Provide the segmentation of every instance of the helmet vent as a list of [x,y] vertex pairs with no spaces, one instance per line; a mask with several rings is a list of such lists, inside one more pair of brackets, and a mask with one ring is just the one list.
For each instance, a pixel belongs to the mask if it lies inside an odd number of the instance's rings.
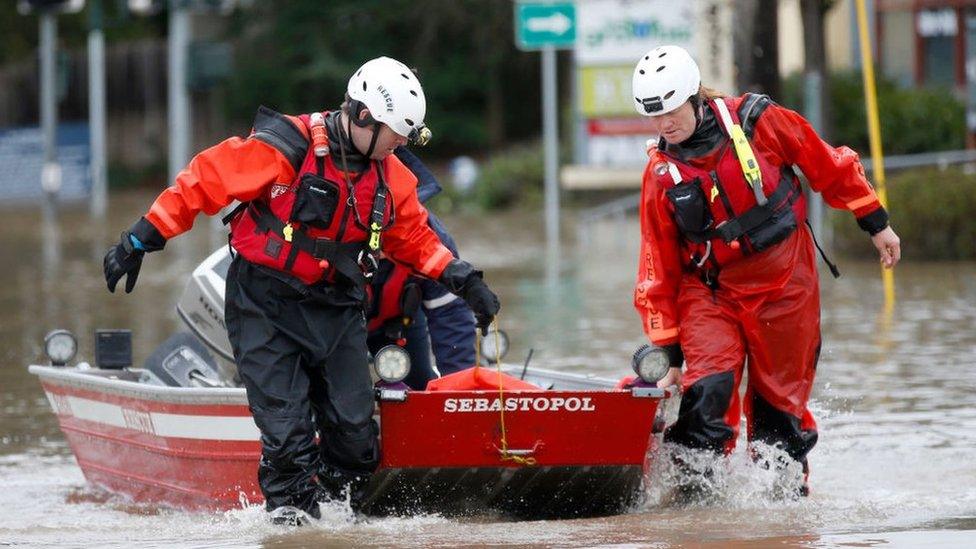
[[362,71],[362,70],[361,68],[358,72],[357,70],[356,77],[358,77],[361,75]]
[[645,74],[645,70],[644,69],[640,69],[639,72],[641,75]]
[[664,101],[665,100],[669,99],[674,95],[675,91],[676,90],[672,90],[663,96]]
[[667,52],[665,51],[658,55],[658,58],[664,58],[662,57],[666,56]]
[[644,60],[649,60],[649,55],[647,56],[645,56]]
[[414,90],[410,90],[411,95],[412,95],[416,97],[418,96],[417,92]]
[[664,64],[656,69],[656,72],[660,72],[665,69],[665,68]]
[[405,79],[409,80],[409,79],[408,75],[404,74],[401,74],[401,76]]
[[364,92],[367,91],[367,83],[364,81],[363,80],[362,88]]
[[405,122],[410,126],[414,126],[414,122],[411,119],[405,118],[404,121]]

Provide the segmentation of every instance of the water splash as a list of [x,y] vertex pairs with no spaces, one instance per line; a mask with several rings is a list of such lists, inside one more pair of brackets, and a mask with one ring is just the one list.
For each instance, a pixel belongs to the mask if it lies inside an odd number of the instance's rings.
[[728,509],[749,509],[779,507],[797,501],[804,482],[803,466],[780,448],[761,443],[754,443],[745,451],[738,451],[726,456],[707,451],[696,450],[672,444],[663,444],[654,452],[645,485],[641,510],[679,506],[717,507]]

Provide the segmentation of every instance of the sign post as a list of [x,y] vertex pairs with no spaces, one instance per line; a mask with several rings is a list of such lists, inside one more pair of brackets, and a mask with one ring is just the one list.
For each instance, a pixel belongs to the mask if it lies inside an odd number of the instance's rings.
[[543,89],[542,100],[543,122],[544,160],[545,177],[544,182],[545,224],[548,265],[557,265],[559,244],[559,191],[557,179],[558,161],[557,88],[556,59],[555,50],[572,48],[576,39],[575,5],[571,2],[523,2],[515,3],[515,34],[517,47],[524,51],[542,51],[542,79]]
[[103,218],[107,209],[106,129],[106,106],[105,63],[102,0],[93,0],[89,8],[88,58],[89,66],[89,115],[91,158],[91,186],[90,215],[94,218]]

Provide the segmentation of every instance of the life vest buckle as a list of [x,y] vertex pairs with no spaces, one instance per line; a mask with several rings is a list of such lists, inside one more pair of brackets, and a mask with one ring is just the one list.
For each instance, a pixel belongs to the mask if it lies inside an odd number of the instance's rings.
[[378,260],[374,254],[368,252],[365,249],[360,251],[357,258],[357,262],[365,278],[370,280],[379,267]]

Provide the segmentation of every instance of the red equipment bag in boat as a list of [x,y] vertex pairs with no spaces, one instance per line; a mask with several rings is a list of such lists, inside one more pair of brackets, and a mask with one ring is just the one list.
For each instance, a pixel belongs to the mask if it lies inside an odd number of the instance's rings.
[[426,391],[488,390],[499,390],[499,384],[504,391],[518,390],[527,390],[542,391],[542,388],[510,375],[477,366],[428,381]]
[[635,375],[629,375],[620,379],[616,385],[614,389],[627,389],[631,387],[638,381],[638,377]]

